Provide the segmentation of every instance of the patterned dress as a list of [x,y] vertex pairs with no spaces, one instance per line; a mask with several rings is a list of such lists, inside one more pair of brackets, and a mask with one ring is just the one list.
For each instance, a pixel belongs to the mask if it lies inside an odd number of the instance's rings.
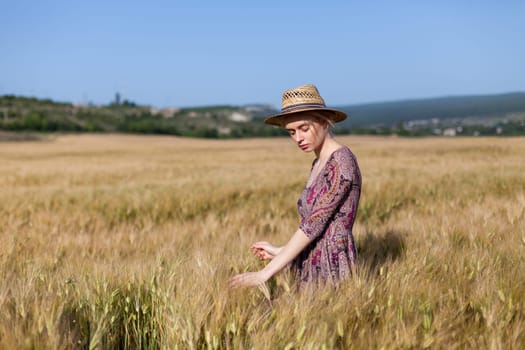
[[357,257],[352,230],[358,207],[361,189],[361,176],[357,161],[353,153],[346,147],[341,147],[332,153],[320,173],[310,186],[306,186],[298,201],[298,209],[301,219],[300,228],[312,242],[291,263],[296,272],[297,280],[300,288],[312,282],[317,283],[330,283],[335,285],[350,274]]

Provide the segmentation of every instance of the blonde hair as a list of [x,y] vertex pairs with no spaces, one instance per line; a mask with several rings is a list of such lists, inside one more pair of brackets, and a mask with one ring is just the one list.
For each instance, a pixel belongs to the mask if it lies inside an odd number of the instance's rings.
[[326,123],[329,132],[332,137],[333,135],[333,129],[335,126],[335,124],[333,120],[327,116],[326,111],[310,111],[308,114],[314,118],[322,122]]
[[[314,111],[310,110],[308,111],[300,112],[292,115],[287,118],[294,118],[301,119],[301,117],[311,118],[315,121],[319,122],[321,124],[326,124],[329,133],[333,137],[333,133],[332,129],[336,126],[334,122],[327,114],[332,112],[328,111]],[[291,119],[283,119],[281,123],[281,127],[285,127],[286,123]]]

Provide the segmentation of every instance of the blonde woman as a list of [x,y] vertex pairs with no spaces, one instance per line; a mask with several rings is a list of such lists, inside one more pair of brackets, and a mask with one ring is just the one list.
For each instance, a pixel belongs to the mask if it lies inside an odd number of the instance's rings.
[[298,209],[301,219],[298,229],[283,247],[277,247],[266,241],[255,242],[251,247],[252,251],[259,259],[271,261],[260,271],[239,274],[229,279],[232,287],[255,286],[263,283],[290,263],[294,270],[300,288],[308,284],[330,283],[336,285],[350,274],[357,258],[352,229],[357,212],[361,188],[361,176],[356,158],[349,148],[337,142],[330,130],[331,125],[346,118],[346,114],[339,110],[327,108],[315,85],[305,85],[283,92],[281,113],[265,119],[265,123],[285,128],[292,139],[303,152],[314,152],[316,157],[313,162],[310,174],[303,191],[298,201]]

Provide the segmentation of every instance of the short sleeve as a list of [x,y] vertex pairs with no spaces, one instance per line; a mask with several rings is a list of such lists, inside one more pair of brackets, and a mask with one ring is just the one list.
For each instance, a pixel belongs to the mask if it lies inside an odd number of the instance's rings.
[[315,191],[314,196],[314,202],[309,214],[301,219],[300,229],[306,234],[309,239],[313,241],[324,233],[331,220],[333,220],[337,212],[349,195],[352,185],[352,180],[342,170],[342,168],[335,159],[331,159],[323,174],[323,179],[319,179],[316,184],[312,187],[311,191]]

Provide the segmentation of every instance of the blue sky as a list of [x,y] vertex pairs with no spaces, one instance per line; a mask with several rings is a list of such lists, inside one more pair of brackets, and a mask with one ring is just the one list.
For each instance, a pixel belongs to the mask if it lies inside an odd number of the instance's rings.
[[316,83],[328,105],[335,105],[452,95],[500,93],[525,90],[525,1],[414,1],[142,1],[0,1],[0,93],[50,98],[58,101],[108,103],[118,90],[125,99],[158,107],[227,104],[271,103],[278,108],[283,90],[307,83]]

